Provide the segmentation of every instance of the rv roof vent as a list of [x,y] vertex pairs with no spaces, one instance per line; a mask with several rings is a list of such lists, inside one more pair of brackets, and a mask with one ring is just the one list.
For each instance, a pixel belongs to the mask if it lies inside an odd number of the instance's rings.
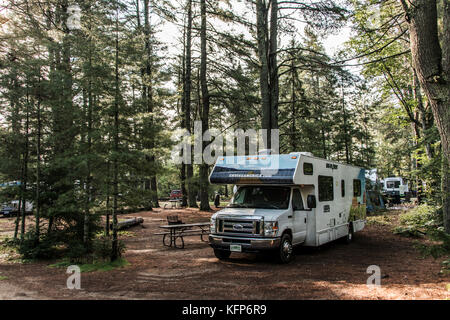
[[314,155],[310,152],[293,152],[289,154],[296,155],[301,155],[313,157]]

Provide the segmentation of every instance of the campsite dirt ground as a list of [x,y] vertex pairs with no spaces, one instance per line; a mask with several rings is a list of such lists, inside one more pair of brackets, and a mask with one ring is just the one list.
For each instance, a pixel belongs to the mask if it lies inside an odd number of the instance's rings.
[[[211,214],[192,209],[157,209],[152,212],[143,212],[125,215],[124,217],[144,217],[144,224],[130,229],[123,237],[127,250],[124,256],[130,264],[112,271],[81,273],[81,290],[70,290],[66,288],[67,274],[65,268],[49,268],[49,261],[22,264],[8,259],[8,255],[0,252],[0,299],[288,299],[450,299],[450,276],[439,273],[443,259],[423,258],[414,246],[415,240],[394,235],[391,230],[401,211],[393,209],[387,213],[390,217],[391,225],[371,224],[355,236],[355,241],[348,245],[336,242],[317,248],[297,248],[295,261],[287,265],[279,265],[266,255],[233,254],[229,260],[223,262],[216,259],[211,248],[197,237],[187,238],[185,250],[165,248],[162,244],[161,237],[153,234],[160,231],[158,226],[164,223],[167,215],[176,213],[186,222],[207,222]],[[375,264],[381,268],[381,286],[370,288],[366,285],[368,277],[367,268]],[[12,219],[0,219],[0,236],[10,235],[14,227]]]

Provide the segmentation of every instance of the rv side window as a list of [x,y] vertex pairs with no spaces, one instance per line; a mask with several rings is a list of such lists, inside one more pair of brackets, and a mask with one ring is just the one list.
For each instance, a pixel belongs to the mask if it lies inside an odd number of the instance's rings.
[[307,163],[305,162],[303,166],[303,170],[305,175],[313,175],[313,164],[311,163]]
[[319,176],[318,180],[319,186],[319,200],[320,202],[329,201],[333,201],[334,197],[334,193],[333,178],[332,176]]
[[358,197],[361,196],[361,181],[358,179],[354,180],[353,181],[353,185],[354,197]]
[[345,197],[345,180],[341,180],[341,196],[344,197]]
[[292,206],[294,211],[303,210],[304,210],[303,202],[302,199],[300,191],[298,189],[294,189],[293,194]]

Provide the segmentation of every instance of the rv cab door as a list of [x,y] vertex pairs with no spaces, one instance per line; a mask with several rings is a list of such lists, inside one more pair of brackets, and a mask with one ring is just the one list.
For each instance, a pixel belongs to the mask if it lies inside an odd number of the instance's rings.
[[299,189],[295,188],[293,191],[292,201],[293,219],[293,244],[303,243],[306,239],[307,223],[307,212],[305,210],[301,194]]

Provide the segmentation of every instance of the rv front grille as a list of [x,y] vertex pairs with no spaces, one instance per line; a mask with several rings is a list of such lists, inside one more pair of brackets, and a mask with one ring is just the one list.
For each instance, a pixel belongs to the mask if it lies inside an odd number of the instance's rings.
[[220,233],[229,234],[250,236],[255,235],[260,235],[262,230],[261,228],[261,224],[260,220],[249,219],[231,218],[218,218],[218,232]]

